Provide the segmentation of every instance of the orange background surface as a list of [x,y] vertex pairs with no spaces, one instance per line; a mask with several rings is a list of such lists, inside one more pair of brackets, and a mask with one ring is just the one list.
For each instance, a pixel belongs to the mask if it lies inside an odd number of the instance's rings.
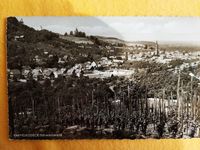
[[7,92],[6,69],[6,41],[5,37],[6,31],[6,17],[11,16],[200,16],[200,0],[1,0],[0,3],[0,150],[36,150],[40,149],[53,150],[63,149],[84,150],[92,149],[99,150],[97,149],[112,150],[121,149],[126,150],[130,149],[135,150],[171,150],[169,149],[178,150],[200,150],[200,139],[170,140],[155,140],[151,139],[147,140],[38,140],[34,141],[28,140],[8,140],[8,107]]

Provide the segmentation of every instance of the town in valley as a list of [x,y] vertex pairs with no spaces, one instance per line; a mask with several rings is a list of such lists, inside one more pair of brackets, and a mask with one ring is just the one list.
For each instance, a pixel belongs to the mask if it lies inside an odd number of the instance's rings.
[[10,138],[15,139],[106,139],[144,139],[153,138],[157,139],[174,138],[196,138],[200,137],[200,51],[200,45],[183,42],[172,42],[152,41],[128,41],[114,37],[101,36],[88,34],[75,27],[73,31],[68,31],[64,34],[57,33],[44,29],[37,30],[27,25],[21,20],[10,16],[7,20],[7,65],[9,109],[9,128]]

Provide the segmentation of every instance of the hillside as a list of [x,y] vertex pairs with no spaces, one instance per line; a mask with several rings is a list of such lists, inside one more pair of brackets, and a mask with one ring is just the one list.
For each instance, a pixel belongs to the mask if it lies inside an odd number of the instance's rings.
[[125,44],[125,41],[114,37],[109,37],[99,36],[95,36],[98,40],[109,44],[116,45]]
[[[38,66],[47,67],[70,67],[77,63],[83,63],[91,60],[100,58],[102,55],[106,55],[104,51],[100,51],[97,45],[93,44],[89,47],[87,44],[77,43],[73,40],[65,39],[60,38],[58,34],[51,32],[47,30],[36,30],[26,25],[21,21],[19,21],[14,17],[9,17],[7,21],[7,46],[8,64],[8,68],[16,68],[20,69],[24,66],[29,66],[33,68]],[[65,58],[69,59],[62,64],[58,64],[58,60],[62,60]],[[76,39],[76,37],[69,37],[72,39]]]

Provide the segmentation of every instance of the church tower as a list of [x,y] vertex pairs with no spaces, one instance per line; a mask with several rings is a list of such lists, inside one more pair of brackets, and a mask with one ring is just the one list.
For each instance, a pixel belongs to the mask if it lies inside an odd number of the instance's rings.
[[156,40],[156,44],[155,48],[156,52],[156,56],[159,56],[159,46],[157,41]]

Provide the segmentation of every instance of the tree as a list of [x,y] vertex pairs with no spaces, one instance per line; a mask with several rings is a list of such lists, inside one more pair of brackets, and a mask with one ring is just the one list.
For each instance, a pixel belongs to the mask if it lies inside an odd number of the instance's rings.
[[86,37],[86,33],[84,32],[78,31],[77,27],[74,32],[74,35],[77,37]]
[[76,77],[76,70],[74,69],[72,73],[72,77]]
[[82,70],[81,70],[80,75],[81,79],[84,75],[84,71]]
[[95,43],[93,44],[100,45],[101,44],[97,37],[93,36],[90,36],[91,40]]
[[79,36],[79,32],[77,28],[76,28],[74,32],[75,37],[76,36]]
[[81,37],[86,37],[86,33],[85,32],[81,32]]
[[58,62],[59,58],[56,54],[54,55],[53,56],[50,60],[49,58],[47,62],[47,67],[58,67]]
[[67,36],[69,34],[66,32],[65,31],[64,36]]
[[24,22],[22,18],[21,17],[20,23],[23,24],[24,24]]
[[71,32],[70,30],[70,35],[74,36],[72,35],[74,35],[72,30]]

